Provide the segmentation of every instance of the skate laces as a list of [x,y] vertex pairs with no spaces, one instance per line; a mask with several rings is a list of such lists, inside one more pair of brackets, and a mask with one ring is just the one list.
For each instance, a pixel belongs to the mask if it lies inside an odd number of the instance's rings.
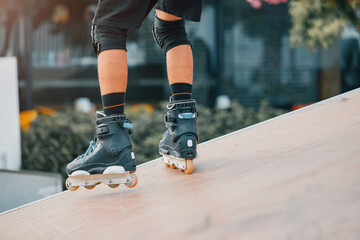
[[168,134],[168,130],[167,129],[164,133],[162,138],[164,139],[167,135]]
[[79,158],[82,158],[82,162],[81,165],[83,165],[85,160],[86,156],[90,154],[94,151],[95,147],[95,142],[93,141],[91,141],[89,146],[85,153],[79,156]]

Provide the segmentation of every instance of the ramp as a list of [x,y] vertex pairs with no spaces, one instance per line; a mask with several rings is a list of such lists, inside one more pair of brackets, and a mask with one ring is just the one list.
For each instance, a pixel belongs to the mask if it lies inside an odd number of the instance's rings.
[[305,108],[210,141],[201,145],[199,151],[201,158],[195,162],[195,172],[191,175],[186,175],[176,170],[166,168],[158,159],[138,167],[139,185],[133,189],[121,188],[114,190],[104,186],[98,186],[93,190],[80,189],[75,192],[66,192],[21,208],[0,215],[0,239],[185,239],[360,239],[360,89]]

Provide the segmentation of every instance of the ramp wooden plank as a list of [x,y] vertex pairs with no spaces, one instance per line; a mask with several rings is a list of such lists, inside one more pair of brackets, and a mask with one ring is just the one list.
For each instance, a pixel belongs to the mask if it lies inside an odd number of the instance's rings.
[[200,159],[195,162],[195,172],[191,175],[186,175],[175,170],[166,168],[158,159],[138,168],[139,185],[133,189],[122,188],[114,190],[104,186],[98,186],[92,191],[81,189],[75,192],[67,192],[34,204],[0,215],[0,239],[170,239],[356,239],[360,237],[360,89],[348,93],[266,122],[206,143],[199,147]]

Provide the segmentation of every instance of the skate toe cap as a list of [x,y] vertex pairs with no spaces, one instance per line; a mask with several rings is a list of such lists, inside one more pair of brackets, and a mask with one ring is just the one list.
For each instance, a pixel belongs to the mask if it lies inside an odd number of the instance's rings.
[[69,175],[76,170],[79,165],[78,160],[78,158],[75,159],[66,166],[66,171],[67,175]]

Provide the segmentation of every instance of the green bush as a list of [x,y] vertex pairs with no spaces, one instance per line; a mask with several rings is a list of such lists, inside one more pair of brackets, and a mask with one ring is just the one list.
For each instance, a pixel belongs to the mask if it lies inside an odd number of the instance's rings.
[[[65,168],[67,164],[79,155],[85,152],[91,139],[94,139],[95,119],[94,113],[87,114],[68,110],[58,112],[52,116],[48,116],[40,115],[32,124],[28,131],[22,131],[22,168],[26,169],[53,172],[59,173],[66,177]],[[203,106],[198,106],[199,116],[200,143],[256,123],[279,115],[284,113],[284,111],[270,107],[266,101],[263,101],[259,109],[246,108],[242,107],[239,103],[234,101],[230,110],[213,110]],[[126,110],[129,118],[133,122],[135,127],[134,132],[131,137],[138,164],[151,160],[158,157],[158,143],[165,129],[163,118],[166,109],[156,109],[150,113],[149,111],[130,108]],[[160,105],[164,106],[165,102]]]
[[28,131],[21,131],[22,163],[22,169],[45,171],[60,173],[65,177],[65,167],[68,162],[78,155],[82,154],[86,149],[90,139],[92,139],[94,135],[94,117],[89,114],[76,113],[72,111],[67,111],[63,112],[58,112],[52,116],[39,115],[39,117],[34,120]]

